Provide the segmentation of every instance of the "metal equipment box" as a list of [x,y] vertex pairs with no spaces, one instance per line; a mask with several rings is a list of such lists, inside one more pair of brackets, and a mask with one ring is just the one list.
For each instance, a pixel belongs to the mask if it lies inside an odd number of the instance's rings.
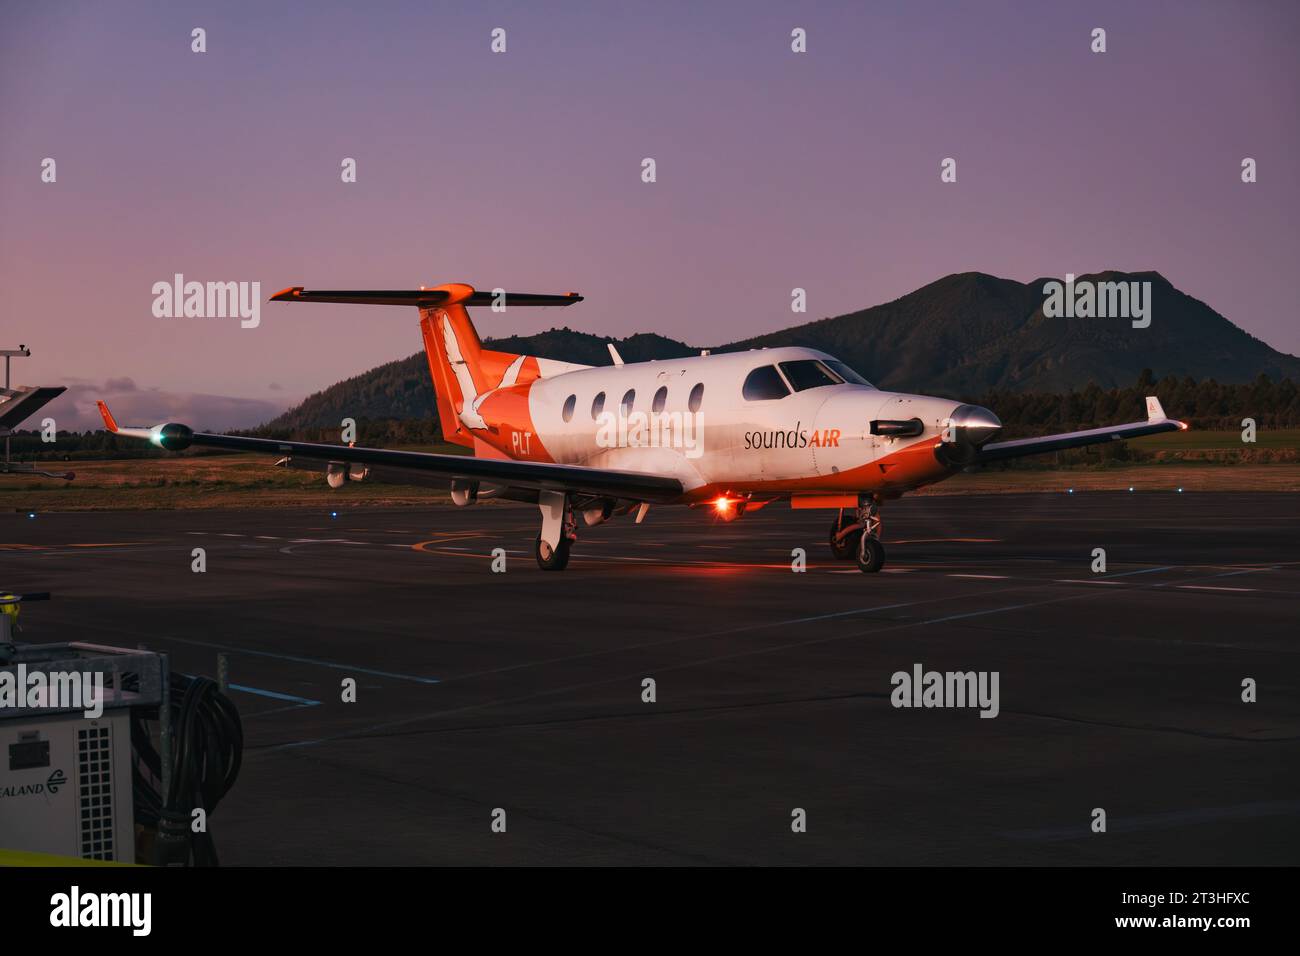
[[102,715],[92,718],[79,709],[57,707],[46,697],[36,705],[0,706],[0,849],[38,852],[92,860],[135,862],[133,768],[130,709],[136,706],[157,706],[165,692],[165,657],[154,653],[80,643],[14,645],[16,657],[0,667],[0,678],[15,683],[20,671],[99,673],[103,675]]

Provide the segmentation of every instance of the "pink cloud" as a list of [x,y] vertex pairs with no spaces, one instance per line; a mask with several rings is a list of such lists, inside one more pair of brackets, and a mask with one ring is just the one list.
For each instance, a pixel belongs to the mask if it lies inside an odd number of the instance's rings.
[[166,421],[179,421],[201,430],[219,431],[253,427],[273,418],[285,410],[290,403],[200,393],[176,392],[140,386],[130,378],[114,378],[100,384],[82,379],[64,379],[68,390],[47,406],[45,412],[55,418],[59,429],[78,431],[95,430],[103,427],[95,402],[100,399],[107,402],[119,423],[125,425],[151,425]]

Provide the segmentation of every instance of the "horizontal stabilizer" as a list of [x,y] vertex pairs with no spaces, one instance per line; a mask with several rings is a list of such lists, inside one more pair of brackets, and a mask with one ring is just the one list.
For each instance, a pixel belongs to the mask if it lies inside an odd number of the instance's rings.
[[[445,289],[326,291],[309,291],[301,287],[290,287],[271,296],[270,301],[312,302],[369,305],[393,305],[426,308],[444,304],[453,298],[453,293]],[[500,301],[505,307],[534,307],[567,306],[582,301],[584,297],[574,292],[561,295],[508,292],[475,291],[459,301],[465,307],[490,306]]]

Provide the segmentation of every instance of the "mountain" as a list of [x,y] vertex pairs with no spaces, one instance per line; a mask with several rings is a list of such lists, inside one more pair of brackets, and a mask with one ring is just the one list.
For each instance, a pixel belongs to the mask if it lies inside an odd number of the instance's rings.
[[436,419],[435,399],[426,357],[421,352],[404,359],[387,363],[342,381],[311,395],[298,405],[260,427],[257,432],[291,433],[328,427],[336,429],[343,418],[351,417],[358,420],[397,419]]
[[1272,378],[1300,378],[1300,359],[1278,352],[1239,328],[1205,304],[1181,292],[1156,272],[1131,273],[1106,272],[1077,278],[1075,282],[1150,281],[1150,327],[1136,330],[1129,320],[1113,318],[1047,318],[1043,312],[1045,278],[1024,284],[979,273],[952,274],[890,303],[734,343],[726,350],[793,345],[815,347],[845,360],[869,380],[883,388],[958,397],[982,394],[990,390],[1060,392],[1094,383],[1106,389],[1131,384],[1147,368],[1158,378],[1172,375],[1229,382],[1249,382],[1262,373]]
[[[1182,293],[1157,272],[1123,273],[1112,271],[1076,278],[1076,288],[1084,281],[1150,282],[1150,326],[1136,330],[1126,318],[1048,318],[1043,312],[1045,278],[1023,283],[975,272],[949,275],[889,303],[720,346],[714,352],[800,344],[839,356],[881,388],[969,399],[993,390],[1058,393],[1095,383],[1105,389],[1131,385],[1148,368],[1156,378],[1175,376],[1229,383],[1253,382],[1258,376],[1300,379],[1300,359],[1274,350],[1198,300]],[[435,418],[433,391],[423,353],[378,367],[330,387],[263,427],[270,432],[335,426],[342,419]],[[494,349],[594,365],[610,365],[606,338],[565,328],[491,341]],[[696,355],[699,349],[655,334],[640,334],[613,341],[626,362]]]

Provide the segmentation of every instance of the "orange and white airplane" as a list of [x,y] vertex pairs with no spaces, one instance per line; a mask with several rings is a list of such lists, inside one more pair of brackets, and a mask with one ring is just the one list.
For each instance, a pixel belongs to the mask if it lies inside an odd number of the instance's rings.
[[1166,417],[1156,397],[1147,397],[1147,421],[1015,441],[994,442],[1002,424],[991,410],[946,399],[878,390],[834,356],[808,348],[790,347],[625,364],[611,343],[612,367],[593,367],[485,349],[467,313],[467,307],[569,306],[582,296],[478,292],[467,284],[451,284],[409,291],[307,291],[297,286],[272,295],[271,301],[416,306],[445,438],[472,451],[470,455],[449,455],[199,433],[178,422],[143,428],[119,428],[104,402],[98,403],[108,430],[176,450],[194,445],[279,455],[282,466],[324,471],[331,487],[362,480],[448,486],[457,506],[493,496],[538,504],[542,518],[534,554],[542,570],[564,569],[576,536],[578,513],[588,526],[634,512],[640,524],[652,503],[704,506],[726,521],[784,498],[794,507],[836,510],[828,539],[836,558],[855,559],[864,573],[883,567],[880,504],[977,464],[1186,428]]

